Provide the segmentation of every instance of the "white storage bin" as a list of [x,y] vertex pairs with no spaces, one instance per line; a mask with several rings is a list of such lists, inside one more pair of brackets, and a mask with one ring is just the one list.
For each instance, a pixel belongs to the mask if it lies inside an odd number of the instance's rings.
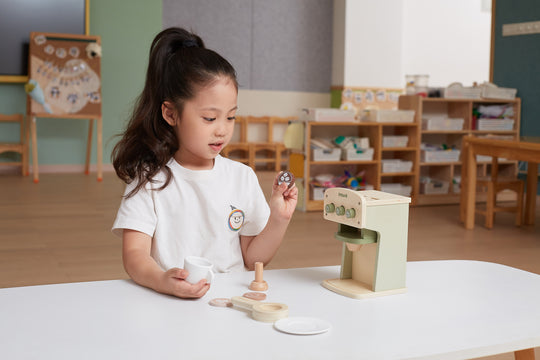
[[412,169],[412,165],[413,165],[412,161],[406,161],[398,159],[384,159],[386,160],[382,160],[382,173],[389,173],[410,172]]
[[383,147],[406,147],[408,143],[409,137],[407,136],[383,136]]
[[396,183],[389,183],[385,184],[381,184],[381,191],[398,195],[410,197],[411,196],[412,186]]
[[323,187],[316,187],[314,186],[312,187],[313,191],[313,200],[324,200],[324,192],[325,192],[327,188]]
[[[492,162],[492,158],[491,156],[481,155],[476,155],[476,161],[479,162]],[[498,159],[499,163],[501,161],[507,161],[508,159],[500,157]]]
[[491,131],[495,130],[495,131],[499,130],[500,131],[513,130],[514,124],[514,119],[477,119],[477,130]]
[[429,178],[425,180],[420,183],[420,192],[423,194],[448,194],[449,188],[449,182],[447,181]]
[[482,97],[488,99],[496,99],[511,100],[515,99],[516,94],[518,89],[512,88],[502,88],[497,86],[493,84],[482,84]]
[[334,144],[345,150],[348,149],[368,149],[370,146],[370,141],[368,137],[346,136],[337,136],[333,141]]
[[328,122],[352,122],[356,121],[355,116],[355,110],[351,109],[347,110],[343,109],[329,108],[306,108],[302,110],[299,119],[305,121]]
[[415,112],[412,110],[392,110],[381,109],[377,110],[369,110],[369,114],[368,119],[372,122],[385,122],[412,123],[414,120],[414,116]]
[[492,157],[491,156],[481,155],[476,155],[476,161],[479,162],[490,162],[492,161]]
[[345,150],[342,152],[342,156],[343,160],[353,161],[354,160],[359,160],[372,161],[373,159],[374,153],[374,149],[373,148],[370,148],[366,149],[349,149]]
[[424,118],[422,122],[422,128],[425,130],[463,130],[464,119],[460,118]]
[[452,189],[454,194],[458,194],[460,193],[461,183],[461,179],[459,178],[454,178],[453,182],[452,183]]
[[456,82],[450,84],[444,91],[444,98],[456,98],[477,99],[481,99],[482,95],[481,96],[482,90],[480,87],[465,87],[460,83]]
[[460,150],[422,150],[421,155],[422,153],[422,162],[458,162],[460,157]]
[[313,161],[339,161],[341,156],[341,149],[337,148],[332,148],[334,149],[313,149]]

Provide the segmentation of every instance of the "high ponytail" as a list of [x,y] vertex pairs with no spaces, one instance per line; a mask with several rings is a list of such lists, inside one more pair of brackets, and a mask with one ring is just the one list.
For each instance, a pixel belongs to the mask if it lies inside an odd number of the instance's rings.
[[221,76],[229,77],[238,88],[235,71],[231,64],[217,53],[206,48],[204,42],[199,36],[181,28],[169,28],[160,32],[154,39],[150,48],[149,61],[144,88],[137,101],[126,130],[112,153],[112,161],[116,172],[120,179],[129,184],[133,181],[137,181],[137,186],[126,196],[131,197],[161,170],[165,171],[166,179],[160,190],[170,183],[172,174],[166,164],[179,148],[178,140],[173,128],[162,117],[161,106],[166,100],[174,104],[179,115],[182,111],[185,101],[192,99],[200,88],[208,85]]

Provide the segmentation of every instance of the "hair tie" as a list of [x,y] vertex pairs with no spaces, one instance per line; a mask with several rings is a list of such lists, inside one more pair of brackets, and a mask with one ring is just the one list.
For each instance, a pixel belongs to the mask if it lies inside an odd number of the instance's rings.
[[193,47],[198,47],[198,45],[196,41],[192,39],[187,39],[182,42],[182,47],[186,48]]

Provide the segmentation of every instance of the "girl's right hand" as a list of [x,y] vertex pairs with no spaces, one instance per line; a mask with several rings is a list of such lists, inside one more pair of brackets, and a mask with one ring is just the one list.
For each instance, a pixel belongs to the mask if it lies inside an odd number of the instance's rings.
[[210,286],[204,279],[195,284],[191,284],[185,280],[189,274],[188,270],[177,268],[172,268],[165,272],[164,271],[161,281],[161,292],[181,298],[199,298],[205,295],[208,290],[209,290]]

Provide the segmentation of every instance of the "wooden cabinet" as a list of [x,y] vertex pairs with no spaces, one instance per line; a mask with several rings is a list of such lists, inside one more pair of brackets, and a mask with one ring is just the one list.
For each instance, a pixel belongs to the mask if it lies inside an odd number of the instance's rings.
[[[481,137],[494,136],[512,139],[519,139],[520,109],[521,99],[507,100],[425,98],[418,96],[400,96],[399,101],[399,109],[415,110],[415,121],[418,125],[418,144],[442,144],[446,147],[461,150],[463,138],[468,135]],[[421,150],[417,153],[418,174],[417,195],[414,203],[419,205],[428,204],[444,204],[459,203],[460,181],[462,169],[461,156],[452,161],[437,161],[424,159]],[[479,122],[475,115],[480,106],[489,106],[498,105],[502,107],[510,107],[513,112],[512,118],[514,122],[510,128],[502,130],[479,130]],[[428,130],[422,124],[423,119],[432,119],[440,118],[463,119],[463,127],[458,130]],[[435,179],[449,184],[448,189],[445,193],[427,193],[420,183],[427,178]],[[499,160],[499,170],[502,175],[513,176],[517,175],[517,161],[511,161]],[[478,172],[479,176],[484,176],[490,174],[491,159],[479,159]]]
[[[357,174],[363,171],[365,181],[375,189],[380,190],[381,184],[394,183],[403,184],[412,188],[412,194],[417,192],[416,186],[417,182],[416,175],[418,171],[416,163],[419,146],[417,139],[418,134],[417,123],[399,123],[351,122],[305,122],[305,132],[304,151],[300,154],[291,154],[290,170],[296,174],[300,174],[302,185],[298,208],[309,211],[319,211],[323,209],[323,200],[315,199],[313,189],[310,184],[312,179],[321,174],[332,174],[336,176],[343,175],[346,169],[352,174]],[[318,137],[332,139],[338,136],[350,136],[367,137],[373,150],[373,160],[347,160],[319,161],[314,160],[311,148],[311,140]],[[412,162],[413,166],[410,171],[402,172],[390,172],[382,173],[382,160],[399,159]],[[406,146],[394,147],[383,147],[383,140],[384,136],[408,136],[409,140]]]
[[[319,211],[323,209],[323,200],[315,199],[313,189],[309,183],[318,175],[325,174],[342,175],[346,169],[355,174],[364,171],[366,182],[378,190],[384,190],[385,184],[398,184],[411,188],[411,205],[448,204],[459,203],[460,183],[462,168],[461,155],[450,161],[428,161],[423,157],[422,143],[440,144],[460,152],[464,136],[494,136],[519,139],[520,113],[521,102],[519,98],[512,100],[487,100],[432,98],[426,98],[414,95],[399,97],[399,110],[415,110],[414,123],[354,122],[304,122],[304,151],[292,153],[289,167],[301,183],[298,209]],[[340,135],[351,136],[368,137],[374,150],[373,159],[364,161],[314,161],[311,149],[311,139],[321,137],[330,139]],[[511,128],[504,130],[478,130],[478,122],[474,115],[480,105],[500,105],[512,108],[514,121]],[[422,118],[442,118],[463,119],[463,126],[457,130],[429,130],[422,127]],[[397,159],[413,163],[410,171],[384,172],[383,162],[391,159]],[[499,173],[504,176],[515,176],[517,172],[518,162],[499,159]],[[389,136],[408,136],[407,146],[385,146],[384,138]],[[432,192],[423,183],[426,179],[433,179],[447,184],[445,190]],[[486,158],[478,161],[478,176],[489,175],[491,168],[491,160]],[[486,196],[481,192],[478,199]]]

